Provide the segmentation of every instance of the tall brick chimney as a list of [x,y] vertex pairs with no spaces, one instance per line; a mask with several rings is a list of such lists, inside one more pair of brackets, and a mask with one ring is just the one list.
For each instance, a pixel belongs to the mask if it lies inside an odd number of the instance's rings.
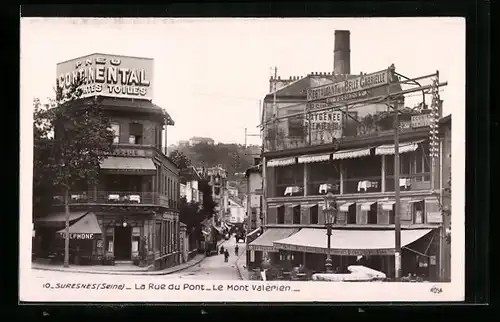
[[350,74],[350,30],[335,30],[334,49],[334,71],[335,75],[343,75]]

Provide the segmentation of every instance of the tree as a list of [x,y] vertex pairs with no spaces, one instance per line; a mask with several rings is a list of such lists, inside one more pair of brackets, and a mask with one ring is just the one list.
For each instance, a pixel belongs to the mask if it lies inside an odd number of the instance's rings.
[[178,150],[175,150],[170,153],[169,157],[176,165],[180,170],[186,169],[191,166],[191,160],[182,152]]
[[69,266],[69,192],[76,183],[83,180],[91,185],[96,183],[101,161],[113,151],[113,140],[114,134],[110,127],[109,119],[104,116],[103,109],[98,97],[87,99],[81,99],[82,90],[80,86],[84,84],[84,78],[78,78],[66,92],[57,82],[56,89],[56,98],[50,100],[49,104],[42,104],[38,98],[34,100],[34,153],[35,157],[34,168],[34,187],[38,188],[47,186],[51,186],[55,189],[63,192],[66,218],[65,223],[65,246],[64,267]]

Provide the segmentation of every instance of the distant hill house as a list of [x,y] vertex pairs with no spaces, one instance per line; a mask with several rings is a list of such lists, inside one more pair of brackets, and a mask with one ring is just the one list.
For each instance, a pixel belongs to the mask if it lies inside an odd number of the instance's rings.
[[214,143],[215,143],[213,139],[208,137],[193,137],[189,139],[189,144],[192,145],[200,144],[205,143],[205,144],[214,145]]

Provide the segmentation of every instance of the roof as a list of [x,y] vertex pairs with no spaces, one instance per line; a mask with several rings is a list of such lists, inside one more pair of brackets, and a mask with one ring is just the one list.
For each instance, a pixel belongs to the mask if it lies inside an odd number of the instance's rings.
[[444,123],[450,123],[451,125],[451,114],[446,115],[448,116],[442,117],[439,121],[439,123],[443,124]]
[[156,171],[156,167],[153,162],[151,158],[133,157],[118,157],[112,156],[108,157],[101,161],[100,168],[108,170],[141,170]]
[[101,104],[107,107],[117,108],[121,108],[138,109],[147,110],[150,112],[157,113],[163,115],[166,125],[170,125],[172,126],[176,124],[169,114],[165,109],[151,102],[150,100],[140,99],[135,100],[131,99],[117,98],[113,98],[103,97]]
[[260,173],[261,171],[262,162],[257,165],[252,166],[248,168],[247,168],[245,172],[245,176],[248,177],[250,173]]

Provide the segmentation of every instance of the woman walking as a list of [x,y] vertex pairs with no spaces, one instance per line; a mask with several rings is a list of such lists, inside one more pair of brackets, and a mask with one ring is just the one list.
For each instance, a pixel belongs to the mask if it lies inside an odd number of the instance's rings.
[[224,252],[224,261],[227,262],[228,262],[229,254],[228,250],[226,249]]

